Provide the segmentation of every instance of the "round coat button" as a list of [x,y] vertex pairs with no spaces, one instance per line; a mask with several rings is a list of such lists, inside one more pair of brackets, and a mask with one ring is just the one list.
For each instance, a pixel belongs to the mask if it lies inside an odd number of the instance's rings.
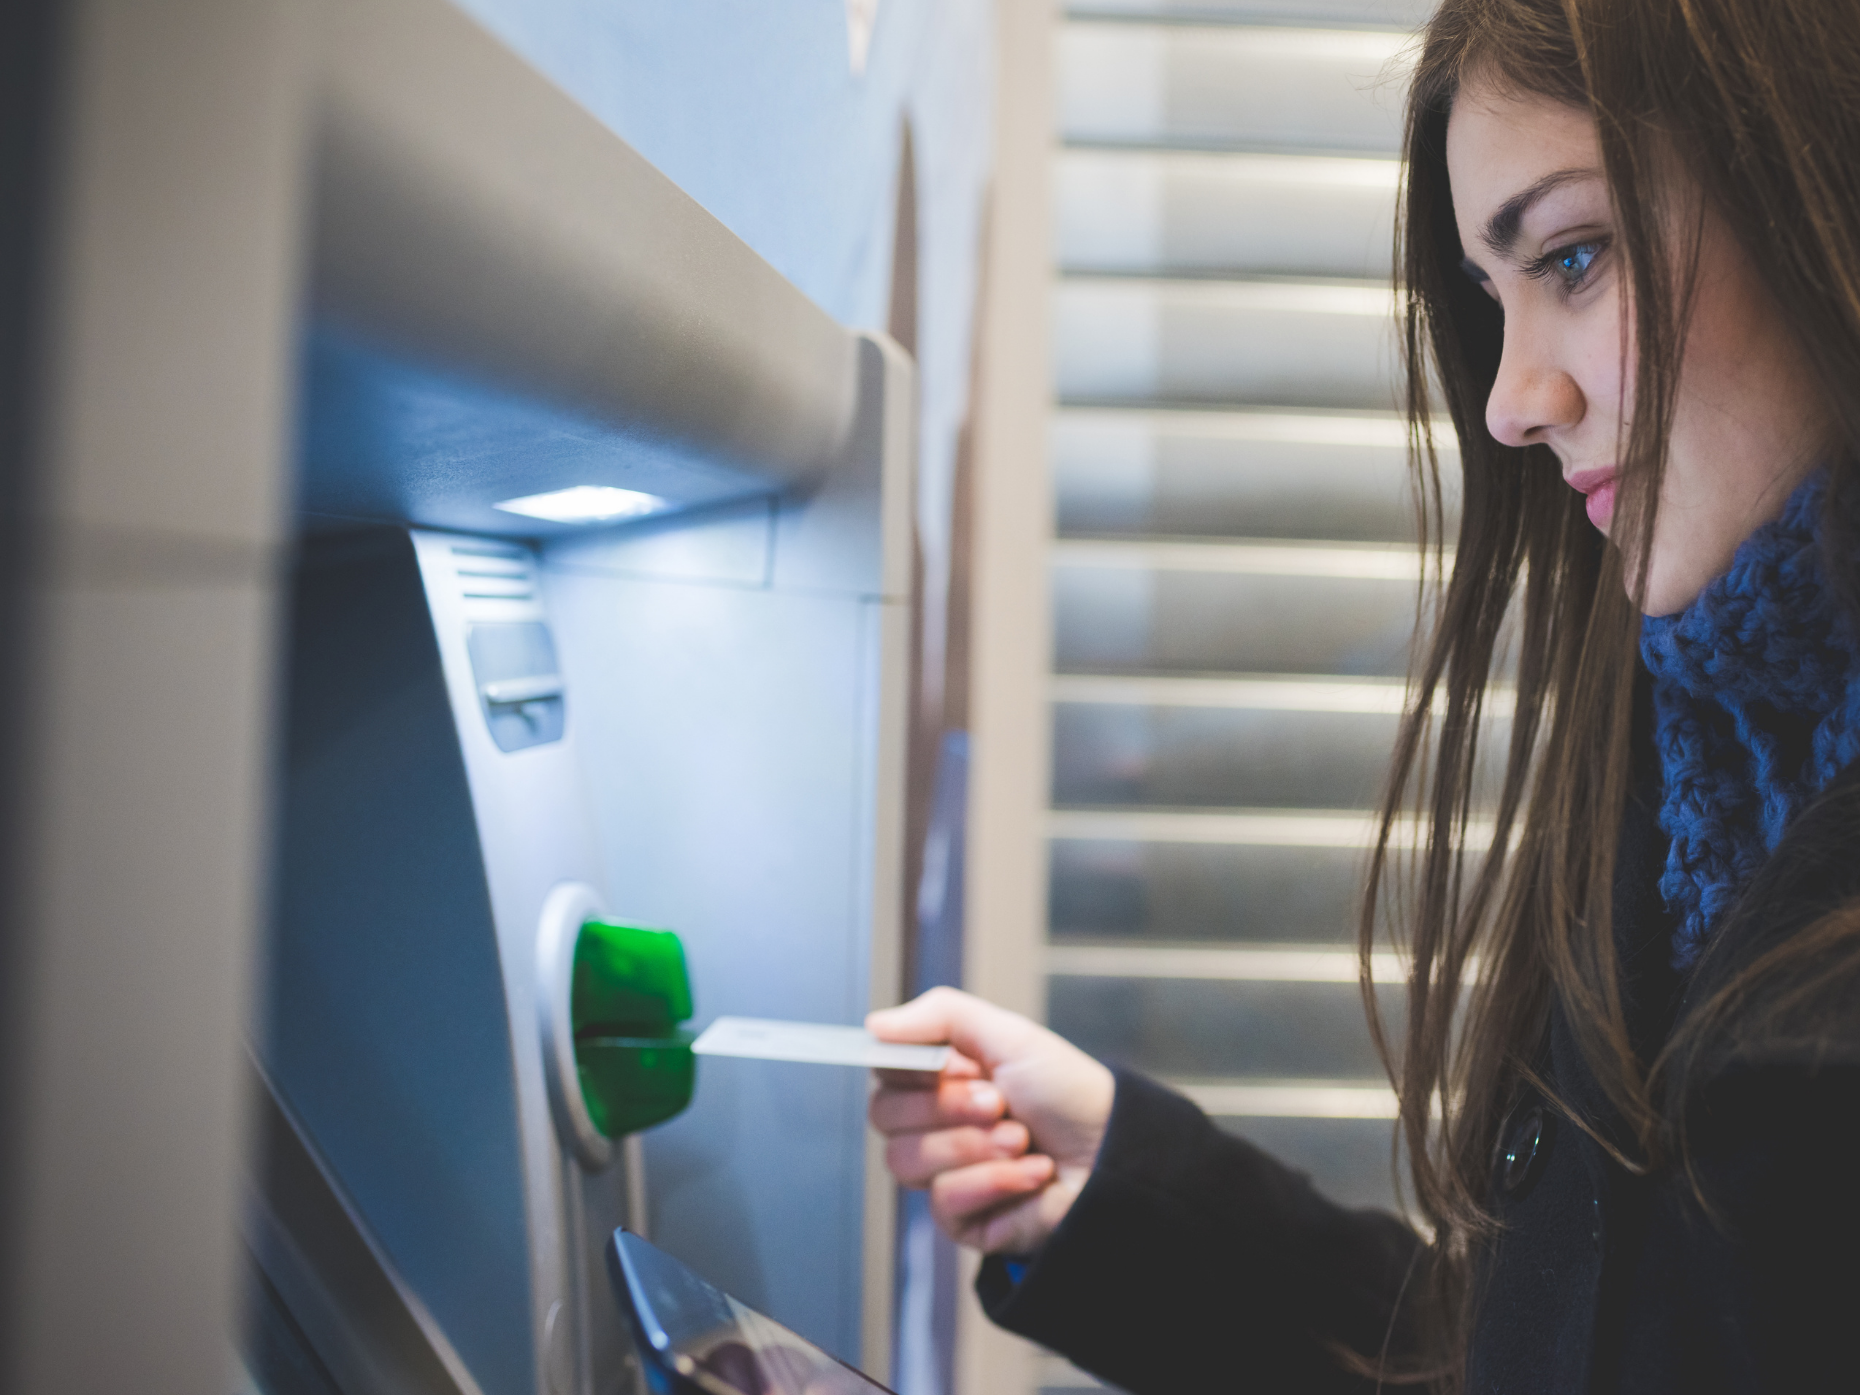
[[1541,1161],[1548,1153],[1550,1119],[1545,1109],[1539,1106],[1528,1111],[1513,1129],[1505,1147],[1501,1177],[1502,1186],[1507,1194],[1516,1194],[1537,1176],[1541,1169]]

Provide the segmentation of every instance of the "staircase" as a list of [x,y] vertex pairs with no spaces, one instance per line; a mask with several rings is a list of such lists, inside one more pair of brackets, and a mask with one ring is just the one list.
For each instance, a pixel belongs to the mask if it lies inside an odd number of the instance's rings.
[[[1392,1097],[1368,1039],[1355,975],[1355,904],[1371,823],[1401,709],[1417,577],[1402,428],[1392,409],[1396,366],[1389,272],[1405,41],[1426,8],[1414,0],[1073,1],[1058,31],[1054,342],[1059,406],[1050,432],[1058,537],[1053,550],[1054,760],[1050,838],[1049,1023],[1089,1051],[1175,1083],[1226,1126],[1305,1171],[1338,1202],[1392,1206]],[[1047,1392],[1090,1387],[1090,1380],[1056,1362],[1043,1378]],[[1395,989],[1383,1009],[1399,1023]]]

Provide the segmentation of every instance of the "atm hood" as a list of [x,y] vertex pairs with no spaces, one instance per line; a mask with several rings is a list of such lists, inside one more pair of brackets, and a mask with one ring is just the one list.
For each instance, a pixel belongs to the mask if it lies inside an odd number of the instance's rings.
[[309,239],[311,323],[303,346],[298,505],[304,513],[537,537],[574,529],[492,509],[505,498],[578,485],[616,485],[685,506],[808,488],[847,456],[859,407],[858,340],[603,124],[446,0],[329,0],[320,22]]

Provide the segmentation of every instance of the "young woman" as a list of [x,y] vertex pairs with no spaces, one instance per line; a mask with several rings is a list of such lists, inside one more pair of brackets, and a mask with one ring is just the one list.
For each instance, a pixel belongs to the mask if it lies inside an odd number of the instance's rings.
[[[1445,0],[1425,32],[1410,103],[1402,263],[1412,420],[1427,523],[1437,545],[1443,513],[1429,434],[1429,373],[1460,442],[1462,518],[1399,740],[1362,922],[1365,998],[1375,938],[1390,934],[1413,961],[1400,1040],[1386,1042],[1423,1234],[1391,1216],[1334,1207],[1299,1177],[1141,1076],[1111,1072],[1033,1023],[944,990],[872,1019],[889,1039],[954,1042],[962,1060],[931,1089],[887,1081],[871,1105],[899,1179],[928,1188],[947,1231],[988,1254],[978,1286],[990,1315],[1131,1391],[1343,1391],[1392,1383],[1481,1392],[1817,1390],[1860,1387],[1860,1356],[1848,1339],[1860,1307],[1860,444],[1860,6],[1845,0]],[[1510,648],[1517,699],[1502,787],[1476,804],[1473,774],[1487,693]],[[1409,811],[1422,816],[1424,847],[1402,854],[1390,830]],[[1474,814],[1496,818],[1490,856],[1467,844]]]

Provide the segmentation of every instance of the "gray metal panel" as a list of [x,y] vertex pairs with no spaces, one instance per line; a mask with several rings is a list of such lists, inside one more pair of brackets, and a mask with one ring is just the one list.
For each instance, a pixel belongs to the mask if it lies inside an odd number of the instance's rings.
[[17,49],[56,100],[58,130],[8,125],[47,181],[35,191],[0,190],[44,234],[48,260],[18,265],[31,275],[29,455],[6,462],[30,475],[31,574],[5,597],[26,644],[5,653],[18,704],[10,714],[4,923],[9,1026],[0,1071],[7,1120],[0,1132],[0,1388],[14,1395],[77,1390],[206,1391],[223,1383],[235,1278],[235,1204],[244,1112],[238,1082],[240,1038],[250,1007],[252,927],[260,918],[275,582],[283,482],[305,74],[301,6],[281,0],[75,0],[59,6],[57,47]]
[[404,531],[376,530],[309,544],[297,572],[288,681],[287,723],[263,1055],[268,1072],[397,1268],[454,1343],[487,1395],[521,1395],[532,1390],[531,1264],[507,1011],[478,832],[433,628],[412,549]]
[[251,1082],[256,1127],[243,1229],[250,1256],[246,1349],[259,1355],[255,1376],[270,1395],[482,1395],[479,1387],[425,1307],[400,1278],[326,1164],[261,1072],[255,1070]]
[[[611,695],[579,720],[604,838],[616,916],[676,930],[687,947],[700,1026],[722,1013],[856,1023],[869,1003],[867,909],[857,894],[860,785],[871,776],[855,735],[872,722],[876,614],[860,601],[594,574],[584,553],[573,572],[551,572],[551,600],[574,688]],[[859,1359],[864,1080],[857,1072],[717,1059],[700,1061],[696,1100],[687,1113],[645,1136],[652,1235],[715,1283],[848,1359]]]
[[[570,929],[578,928],[578,916],[608,911],[580,738],[592,695],[564,681],[565,724],[559,740],[507,751],[501,748],[487,719],[466,638],[477,623],[549,623],[534,552],[530,547],[467,536],[417,531],[412,536],[466,780],[493,921],[504,1010],[516,1082],[515,1119],[521,1150],[531,1278],[530,1315],[537,1353],[536,1381],[585,1395],[610,1379],[625,1334],[597,1256],[612,1228],[627,1221],[627,1177],[608,1147],[590,1150],[588,1171],[571,1155],[550,1096],[580,1090],[572,1065],[542,1043],[567,1011],[568,975],[543,972],[541,953],[557,892],[572,887]],[[590,1271],[599,1279],[591,1289],[584,1281]],[[551,1075],[558,1064],[571,1079]]]
[[776,486],[767,476],[637,429],[622,430],[595,416],[535,398],[453,368],[418,362],[321,321],[308,330],[301,350],[298,500],[312,527],[352,527],[359,521],[411,522],[473,533],[525,537],[576,531],[578,525],[500,511],[496,503],[569,487],[590,485],[623,488],[687,507],[767,493]]
[[[853,1023],[897,983],[902,725],[908,623],[910,458],[908,439],[884,440],[908,420],[909,369],[876,343],[867,349],[865,446],[813,496],[783,501],[760,532],[734,510],[552,544],[545,554],[545,582],[572,693],[602,695],[576,709],[617,915],[677,930],[687,947],[700,1026],[722,1013]],[[889,1234],[872,1232],[893,1203],[868,1170],[864,1076],[859,1072],[715,1058],[702,1060],[692,1109],[645,1136],[653,1238],[726,1289],[845,1358],[880,1368],[888,1340],[870,1313],[889,1309]]]
[[[814,480],[844,453],[858,402],[855,338],[590,114],[445,0],[330,0],[324,18],[325,65],[321,80],[314,248],[314,304],[331,321],[428,364],[445,365],[613,426],[719,457],[777,487]],[[492,514],[481,523],[450,518],[448,526],[510,532],[509,521]]]
[[[58,129],[64,6],[56,0],[23,0],[0,8],[0,650],[22,675],[35,658],[33,600],[43,581],[38,500],[46,464],[37,454],[42,411],[37,370],[43,366],[41,304],[57,231],[47,207],[56,181],[48,156]],[[24,681],[0,688],[0,1109],[8,1119],[20,1119],[20,1097],[33,1088],[26,1050],[32,1039],[24,1006],[34,988],[27,970],[33,950],[26,922],[24,833],[36,820],[28,777],[34,753],[26,732],[41,700]],[[27,1131],[15,1128],[0,1140],[0,1199],[12,1198],[28,1174]],[[0,1256],[16,1253],[13,1238],[21,1217],[11,1201],[0,1201]],[[0,1371],[11,1368],[17,1316],[0,1308]],[[21,1275],[0,1268],[0,1284],[18,1285]]]

